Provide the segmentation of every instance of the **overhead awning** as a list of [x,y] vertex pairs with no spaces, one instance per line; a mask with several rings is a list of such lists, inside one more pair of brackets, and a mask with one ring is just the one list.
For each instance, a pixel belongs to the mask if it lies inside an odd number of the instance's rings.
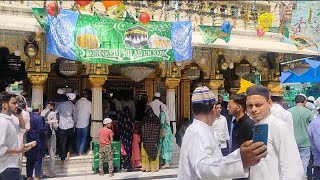
[[281,72],[281,75],[279,79],[280,79],[281,83],[297,83],[316,82],[320,82],[320,61],[317,59],[312,60],[308,58],[306,58],[306,59],[301,62],[303,63],[307,63],[311,66],[304,72],[299,74],[297,74],[293,71]]
[[29,16],[24,17],[11,15],[0,15],[0,29],[13,30],[20,31],[39,32],[45,32],[44,30],[39,24],[34,17],[27,17]]
[[[296,46],[282,42],[280,40],[282,35],[274,33],[266,33],[265,36],[260,39],[257,36],[255,31],[250,31],[242,30],[237,32],[237,34],[232,33],[229,42],[227,43],[223,40],[218,38],[214,43],[210,44],[205,44],[204,40],[202,36],[201,32],[193,32],[192,40],[193,46],[210,47],[214,48],[235,49],[242,50],[263,51],[270,52],[289,53],[296,54],[315,55],[319,56],[320,54],[319,52],[314,51],[306,49],[298,50]],[[244,32],[247,34],[240,34]],[[279,36],[277,37],[270,37],[272,36]],[[252,34],[249,37],[248,34]]]

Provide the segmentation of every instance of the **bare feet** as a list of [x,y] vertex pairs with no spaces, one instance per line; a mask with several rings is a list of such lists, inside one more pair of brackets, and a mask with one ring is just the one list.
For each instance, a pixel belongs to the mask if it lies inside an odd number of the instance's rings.
[[166,169],[164,168],[169,168],[170,167],[169,163],[167,163],[161,167],[163,168]]
[[67,158],[68,160],[71,156],[71,153],[69,151],[67,154]]
[[109,173],[109,177],[111,177],[115,175],[113,173]]

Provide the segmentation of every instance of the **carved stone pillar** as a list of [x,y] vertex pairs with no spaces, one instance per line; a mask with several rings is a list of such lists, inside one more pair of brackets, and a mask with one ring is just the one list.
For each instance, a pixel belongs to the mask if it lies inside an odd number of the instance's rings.
[[180,92],[181,106],[181,117],[184,118],[190,118],[190,104],[191,106],[190,97],[190,80],[188,79],[182,79],[180,84],[181,84]]
[[166,103],[168,107],[171,121],[172,121],[173,130],[173,134],[177,133],[176,132],[176,103],[175,99],[176,93],[176,87],[178,87],[180,82],[180,79],[174,78],[166,78],[165,81],[165,85],[167,90],[166,91]]
[[91,118],[92,120],[91,125],[91,129],[90,134],[93,139],[97,139],[98,137],[98,132],[100,127],[102,127],[103,116],[102,103],[102,87],[107,79],[107,76],[105,75],[90,75],[89,78],[90,82],[92,86],[92,113]]
[[27,73],[27,76],[32,85],[32,96],[31,107],[33,103],[40,103],[41,107],[43,107],[43,91],[44,85],[48,77],[48,74],[46,73],[33,73],[29,72],[31,73]]
[[152,78],[148,78],[146,79],[145,80],[145,87],[148,98],[148,102],[151,102],[154,95],[154,79]]
[[214,94],[216,98],[217,101],[218,96],[218,92],[219,88],[224,87],[224,79],[213,79],[209,81],[209,87],[212,91]]

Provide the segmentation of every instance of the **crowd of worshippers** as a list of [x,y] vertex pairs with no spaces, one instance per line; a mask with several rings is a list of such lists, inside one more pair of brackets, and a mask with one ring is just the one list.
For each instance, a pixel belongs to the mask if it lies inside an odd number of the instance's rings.
[[[160,101],[161,97],[160,93],[155,93],[153,100],[148,104],[145,105],[145,109],[143,109],[144,114],[139,122],[140,123],[134,123],[134,117],[131,113],[129,106],[123,106],[118,118],[118,113],[107,114],[103,122],[104,127],[100,128],[99,133],[100,154],[99,167],[100,175],[104,175],[103,161],[108,161],[108,166],[109,176],[113,176],[113,157],[111,144],[115,138],[116,132],[119,135],[121,144],[121,168],[126,171],[135,168],[141,168],[142,171],[147,172],[157,172],[160,168],[169,168],[172,155],[172,140],[173,136],[170,124],[170,119],[168,107],[164,103]],[[116,130],[113,123],[114,119],[118,119],[118,125]],[[116,105],[117,100],[113,97],[113,101]]]
[[[27,112],[27,103],[23,96],[18,96],[5,92],[0,93],[0,102],[2,105],[0,116],[0,162],[0,180],[15,179],[20,180],[22,177],[21,173],[23,156],[26,156],[26,179],[40,179],[44,177],[56,177],[55,166],[56,156],[59,156],[61,160],[61,168],[65,168],[67,159],[74,155],[85,155],[88,150],[90,123],[92,111],[92,104],[89,99],[89,91],[83,91],[79,97],[74,93],[67,93],[62,89],[58,89],[56,98],[52,101],[47,101],[43,109],[39,103],[33,103],[31,112]],[[154,172],[159,170],[160,166],[164,168],[169,168],[172,154],[172,140],[173,136],[170,126],[170,118],[168,108],[164,103],[160,101],[160,93],[155,93],[153,101],[148,104],[145,100],[144,109],[134,115],[135,110],[130,99],[126,98],[120,102],[121,110],[116,112],[115,114],[111,113],[113,104],[110,103],[103,123],[105,127],[99,130],[99,142],[102,147],[110,145],[114,139],[114,135],[118,135],[118,139],[121,143],[121,166],[122,170],[129,170],[133,168],[140,168],[144,171],[149,172]],[[106,160],[110,162],[112,152],[107,148],[101,148],[100,152],[102,161]],[[44,165],[43,161],[44,157],[49,158],[49,174],[44,175]],[[140,115],[141,116],[140,123],[135,123],[133,119]],[[109,165],[110,176],[112,176],[112,165]],[[105,173],[101,169],[100,174]],[[116,101],[114,96],[111,100]],[[112,123],[113,119],[117,124]]]
[[[283,100],[283,94],[277,93],[270,93],[266,87],[260,85],[256,85],[247,89],[246,93],[231,95],[228,102],[223,100],[222,95],[216,100],[214,95],[207,87],[203,86],[196,88],[192,95],[192,110],[194,117],[192,124],[188,126],[189,123],[178,130],[179,139],[182,139],[178,176],[178,180],[211,179],[220,179],[283,180],[303,180],[307,179],[320,180],[320,97],[316,99],[311,96],[307,98],[304,94],[300,94],[295,97],[295,105],[288,109]],[[253,129],[256,124],[268,124],[268,135],[267,144],[252,143],[253,135]]]

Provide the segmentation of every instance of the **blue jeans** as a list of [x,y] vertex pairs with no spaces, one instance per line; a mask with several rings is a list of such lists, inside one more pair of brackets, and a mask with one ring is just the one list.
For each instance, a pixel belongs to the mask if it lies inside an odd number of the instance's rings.
[[18,168],[7,168],[1,173],[0,174],[0,180],[23,180],[23,178],[21,174],[21,170]]
[[313,179],[311,180],[320,180],[320,167],[319,166],[315,166],[314,168],[313,175]]
[[304,176],[307,177],[307,168],[309,163],[310,155],[310,147],[301,147],[297,148],[299,149],[300,156],[304,170]]
[[88,130],[89,130],[88,126],[84,128],[76,128],[76,148],[78,152],[79,153],[83,153],[84,151],[84,150],[86,143],[88,134]]

